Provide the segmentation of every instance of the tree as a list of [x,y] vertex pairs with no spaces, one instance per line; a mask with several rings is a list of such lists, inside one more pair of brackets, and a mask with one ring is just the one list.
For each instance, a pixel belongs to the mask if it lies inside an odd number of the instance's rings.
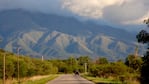
[[74,66],[72,65],[77,65],[77,60],[72,56],[67,59],[67,64],[71,65]]
[[104,58],[100,58],[96,61],[97,63],[98,64],[108,64],[108,60],[107,59],[103,57]]
[[112,63],[99,65],[95,65],[90,68],[90,71],[93,76],[106,77],[111,77],[109,76],[117,77],[121,75],[124,75],[126,72],[127,74],[128,68],[124,63],[118,62],[116,63]]
[[[141,84],[149,84],[149,33],[145,30],[141,30],[137,36],[135,37],[139,40],[137,41],[144,44],[148,44],[148,47],[146,53],[143,58],[143,62],[144,62],[141,69]],[[149,27],[149,18],[145,20],[144,19],[144,23],[148,26],[146,27]]]
[[11,78],[12,77],[14,72],[15,72],[15,68],[13,62],[10,58],[7,58],[7,61],[5,67],[6,65],[5,74],[6,72],[5,76],[6,74],[6,79],[9,78]]
[[19,60],[19,70],[20,68],[19,73],[20,77],[24,77],[27,76],[28,68],[27,69],[28,62],[27,64],[24,60],[20,59],[22,60]]
[[66,60],[66,62],[68,66],[67,65],[66,70],[68,70],[69,73],[73,72],[77,70],[78,70],[78,64],[76,59],[72,56],[70,57]]
[[79,56],[81,57],[77,58],[79,66],[80,65],[84,65],[85,63],[89,64],[90,62],[90,58],[87,56]]
[[126,59],[125,64],[129,67],[135,70],[136,71],[140,71],[143,61],[142,61],[141,57],[135,57],[135,55],[128,55],[128,57]]
[[3,78],[3,56],[1,50],[0,51],[0,78]]
[[[91,65],[91,58],[90,60],[89,56],[79,56],[81,57],[77,58],[79,69],[80,72],[83,72],[87,70],[88,71]],[[85,67],[86,67],[86,68],[85,69]]]

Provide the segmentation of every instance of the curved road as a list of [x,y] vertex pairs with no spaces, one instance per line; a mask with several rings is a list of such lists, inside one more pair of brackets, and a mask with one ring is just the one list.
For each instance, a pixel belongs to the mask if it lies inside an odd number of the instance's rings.
[[82,77],[70,74],[65,74],[67,75],[62,75],[55,79],[51,81],[50,81],[47,83],[45,84],[94,84],[94,83],[83,78]]

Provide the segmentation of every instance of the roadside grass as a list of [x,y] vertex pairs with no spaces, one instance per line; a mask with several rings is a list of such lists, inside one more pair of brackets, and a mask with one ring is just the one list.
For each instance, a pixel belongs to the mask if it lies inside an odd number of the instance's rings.
[[[20,79],[20,83],[19,84],[46,84],[48,81],[52,80],[60,75],[58,74],[50,74],[52,75],[40,76],[36,76],[28,78],[22,78]],[[18,80],[17,82],[17,79],[9,80],[11,79],[5,81],[6,84],[18,84]],[[0,84],[4,83],[3,82],[2,78],[1,80],[0,78]]]
[[95,77],[87,75],[81,75],[81,76],[90,81],[94,82],[96,84],[139,84],[141,83],[137,80],[132,78],[124,80],[125,81],[120,81],[120,79],[118,78],[110,77],[106,78],[100,77]]
[[55,78],[59,76],[60,75],[50,75],[48,76],[40,79],[34,80],[30,80],[22,82],[21,84],[45,84],[49,81],[54,79]]
[[86,78],[86,79],[95,83],[96,84],[122,84],[122,82],[111,77],[112,78],[104,78],[94,77],[86,75],[82,75],[82,77]]
[[[6,81],[5,79],[5,84],[17,84],[17,80],[15,79],[7,79]],[[0,80],[0,84],[3,84],[3,80],[1,78]]]

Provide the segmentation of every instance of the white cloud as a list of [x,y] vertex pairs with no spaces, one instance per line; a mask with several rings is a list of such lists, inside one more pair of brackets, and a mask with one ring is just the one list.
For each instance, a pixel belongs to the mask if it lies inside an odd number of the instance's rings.
[[129,22],[129,20],[122,23],[126,25],[135,24],[141,24],[142,23],[143,25],[143,21],[148,18],[149,18],[149,11],[148,13],[138,19],[134,20],[130,20]]
[[[149,12],[149,1],[147,0],[116,0],[63,0],[63,7],[68,10],[77,15],[82,16],[88,18],[99,19],[103,19],[109,22],[111,22],[121,24],[129,24],[138,22],[142,19],[143,19],[145,15]],[[147,17],[149,17],[148,15]]]
[[130,2],[126,2],[119,6],[118,5],[114,5],[106,7],[103,11],[104,13],[104,19],[108,20],[109,21],[113,21],[117,23],[121,23],[130,22],[132,21],[133,22],[138,20],[147,14],[149,10],[147,6],[143,3],[140,1],[138,1],[134,0]]
[[102,18],[103,14],[103,11],[102,11],[104,7],[105,7],[116,4],[121,4],[122,2],[122,0],[63,0],[63,8],[64,8],[76,14],[77,15],[89,18],[92,18],[97,19]]

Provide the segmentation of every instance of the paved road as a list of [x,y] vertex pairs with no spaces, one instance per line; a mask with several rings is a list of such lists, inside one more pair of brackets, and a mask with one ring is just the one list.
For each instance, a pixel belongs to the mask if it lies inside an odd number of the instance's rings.
[[66,74],[68,75],[62,75],[55,79],[47,83],[48,84],[95,84],[93,83],[92,82],[85,79],[79,76],[77,76],[70,74]]

